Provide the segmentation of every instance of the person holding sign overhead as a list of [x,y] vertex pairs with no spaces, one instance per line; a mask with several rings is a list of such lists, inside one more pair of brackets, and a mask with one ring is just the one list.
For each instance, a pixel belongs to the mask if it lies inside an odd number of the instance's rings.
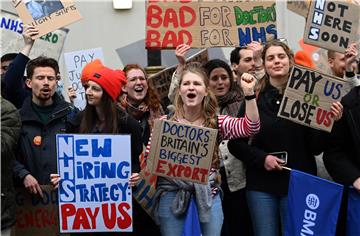
[[[139,173],[140,169],[139,157],[142,151],[141,133],[140,128],[136,120],[135,120],[123,110],[119,108],[116,102],[122,88],[126,83],[126,78],[124,72],[120,70],[113,70],[105,66],[97,59],[85,66],[82,72],[81,79],[82,84],[84,85],[87,103],[85,108],[68,126],[66,131],[69,133],[79,133],[126,134],[131,134],[131,169],[132,173],[129,179],[129,185],[133,187],[140,179]],[[50,179],[54,187],[58,187],[60,176],[57,174],[51,174]],[[134,220],[134,234],[136,231],[136,220]],[[93,233],[91,235],[99,235]]]
[[[247,74],[242,76],[241,81],[241,85],[246,98],[246,113],[244,117],[240,118],[235,118],[225,115],[217,115],[217,101],[213,94],[209,88],[209,81],[205,72],[199,63],[190,63],[185,67],[180,75],[179,86],[176,91],[175,106],[176,110],[172,117],[163,116],[162,119],[169,119],[184,124],[217,129],[219,133],[219,140],[233,139],[239,137],[248,137],[258,132],[260,127],[260,123],[255,99],[254,90],[256,79],[251,75]],[[191,198],[195,196],[202,235],[206,236],[211,235],[220,235],[223,219],[223,214],[220,196],[220,177],[218,173],[219,163],[218,148],[216,144],[212,160],[212,167],[209,174],[209,180],[207,185],[165,177],[159,177],[154,206],[153,210],[160,227],[162,235],[181,235],[183,229],[186,212]],[[146,151],[146,157],[150,152],[151,138]],[[146,160],[150,162],[153,160]]]
[[[277,115],[285,88],[289,78],[289,73],[294,62],[294,57],[292,52],[287,45],[277,40],[268,42],[265,46],[262,53],[262,57],[266,74],[260,81],[257,88],[257,99],[262,127],[259,133],[253,136],[250,141],[251,145],[248,145],[249,140],[239,139],[229,141],[228,148],[233,155],[246,163],[247,198],[255,235],[260,236],[277,236],[284,232],[285,228],[284,224],[287,212],[287,196],[289,177],[289,172],[283,169],[283,165],[299,170],[316,175],[316,164],[314,155],[321,153],[323,149],[326,140],[323,136],[323,132],[277,117]],[[331,111],[337,120],[341,115],[341,104],[338,102],[333,104]],[[240,115],[244,112],[242,108]]]
[[356,63],[356,59],[358,55],[358,51],[356,47],[356,43],[353,43],[349,45],[349,46],[345,51],[345,53],[342,53],[336,52],[332,50],[328,50],[327,54],[328,58],[328,63],[330,67],[332,74],[338,77],[346,79],[350,84],[352,88],[357,86],[360,85],[360,80],[358,79],[357,78],[355,74],[357,65]]

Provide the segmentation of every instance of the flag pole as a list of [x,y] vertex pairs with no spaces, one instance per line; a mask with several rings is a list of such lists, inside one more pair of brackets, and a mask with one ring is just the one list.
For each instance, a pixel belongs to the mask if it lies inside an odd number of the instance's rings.
[[293,170],[292,169],[288,167],[282,166],[282,168],[287,170],[289,171]]

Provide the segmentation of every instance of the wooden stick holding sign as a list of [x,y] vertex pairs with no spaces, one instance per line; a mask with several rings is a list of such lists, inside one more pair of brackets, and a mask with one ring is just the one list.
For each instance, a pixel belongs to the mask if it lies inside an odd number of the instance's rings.
[[208,184],[209,171],[211,167],[214,149],[214,145],[216,145],[217,134],[217,130],[213,129],[182,124],[177,122],[166,120],[156,120],[154,126],[152,137],[150,153],[147,161],[153,163],[148,166],[151,173],[161,176],[189,181],[204,184]]
[[359,12],[360,8],[359,5],[343,1],[333,1],[317,0],[311,2],[308,18],[307,16],[306,26],[304,32],[304,42],[310,44],[342,53],[344,53],[346,48],[353,42],[355,42],[359,21]]
[[70,0],[46,0],[42,1],[28,0],[12,0],[14,6],[24,24],[27,24],[38,28],[40,33],[32,38],[35,39],[55,30],[75,22],[82,18],[77,8],[74,3]]
[[350,89],[348,82],[342,79],[314,70],[296,65],[293,68],[279,109],[278,116],[282,117],[303,125],[330,132],[332,128],[334,120],[330,109],[333,102],[340,101],[343,96],[347,94]]

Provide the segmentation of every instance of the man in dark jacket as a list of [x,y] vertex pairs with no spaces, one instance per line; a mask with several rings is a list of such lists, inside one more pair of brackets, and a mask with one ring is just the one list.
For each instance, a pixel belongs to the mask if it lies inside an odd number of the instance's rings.
[[42,195],[41,184],[50,184],[50,173],[57,173],[57,161],[55,135],[66,131],[67,120],[74,115],[74,108],[68,103],[63,100],[55,93],[58,79],[59,69],[57,61],[53,59],[44,57],[39,57],[27,63],[27,74],[26,85],[32,89],[32,97],[28,97],[25,101],[20,111],[21,121],[22,121],[21,136],[19,142],[19,152],[14,167],[15,177],[21,182],[30,193]]
[[15,158],[15,150],[18,140],[20,132],[21,123],[19,114],[14,105],[9,102],[3,98],[0,97],[1,101],[1,235],[10,235],[11,228],[15,223],[15,193],[12,175],[12,165]]
[[3,79],[5,87],[6,87],[5,92],[5,98],[15,105],[19,109],[20,109],[25,99],[31,95],[31,92],[29,88],[27,88],[24,82],[24,72],[27,64],[30,59],[29,56],[35,41],[31,37],[38,34],[38,29],[31,26],[25,26],[24,29],[23,36],[24,42],[24,46],[22,50],[16,55],[8,66],[6,73],[2,74]]
[[[330,174],[335,181],[345,185],[346,186],[352,186],[360,192],[360,112],[360,86],[357,86],[350,91],[342,100],[341,102],[344,107],[344,112],[343,116],[339,121],[334,123],[334,124],[328,149],[324,154],[324,162],[327,169]],[[345,225],[346,225],[347,193],[347,188],[345,188],[342,205],[341,207],[337,229],[337,235],[345,235],[346,230]]]

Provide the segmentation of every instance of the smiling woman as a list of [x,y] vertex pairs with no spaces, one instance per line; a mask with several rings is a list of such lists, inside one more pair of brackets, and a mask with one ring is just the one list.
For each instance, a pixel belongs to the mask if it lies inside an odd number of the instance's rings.
[[[282,165],[306,172],[310,174],[316,175],[316,162],[314,156],[320,154],[324,148],[327,133],[316,130],[278,117],[280,102],[283,96],[289,77],[289,73],[294,62],[294,57],[292,52],[287,45],[277,40],[267,42],[263,49],[262,56],[266,74],[259,82],[257,92],[258,96],[257,100],[262,126],[260,132],[252,137],[251,141],[251,145],[248,145],[249,139],[230,140],[228,146],[231,153],[246,164],[246,196],[253,225],[254,235],[267,236],[271,236],[284,235],[286,219],[288,212],[287,201],[287,197],[289,182],[289,172]],[[281,153],[287,153],[286,162],[276,154]],[[334,103],[334,109],[339,104]],[[243,114],[244,109],[241,109],[240,114]]]
[[[106,134],[126,134],[131,136],[131,174],[129,178],[129,185],[133,187],[140,181],[140,166],[139,157],[142,151],[141,134],[140,128],[137,121],[130,116],[123,110],[119,108],[116,102],[122,88],[126,83],[126,78],[124,72],[120,70],[113,70],[103,65],[100,60],[95,60],[84,67],[81,77],[81,81],[85,89],[87,103],[85,109],[72,121],[67,128],[67,133]],[[137,233],[140,228],[140,224],[139,220],[136,216],[138,212],[143,210],[133,202],[133,210],[134,214],[133,223],[134,230],[132,235],[138,235]],[[57,186],[59,182],[59,176],[53,173],[50,177],[53,185]],[[92,233],[93,236],[98,235],[104,235],[101,233]],[[105,233],[107,235],[119,235],[117,234]],[[77,168],[82,169],[78,166]]]
[[139,121],[139,123],[142,129],[142,136],[143,144],[147,145],[149,138],[151,129],[153,125],[154,119],[159,118],[163,113],[159,99],[152,88],[149,85],[147,79],[147,75],[143,68],[136,64],[129,64],[124,67],[124,71],[126,75],[127,83],[122,89],[123,93],[119,98],[118,105],[125,110],[134,118]]

